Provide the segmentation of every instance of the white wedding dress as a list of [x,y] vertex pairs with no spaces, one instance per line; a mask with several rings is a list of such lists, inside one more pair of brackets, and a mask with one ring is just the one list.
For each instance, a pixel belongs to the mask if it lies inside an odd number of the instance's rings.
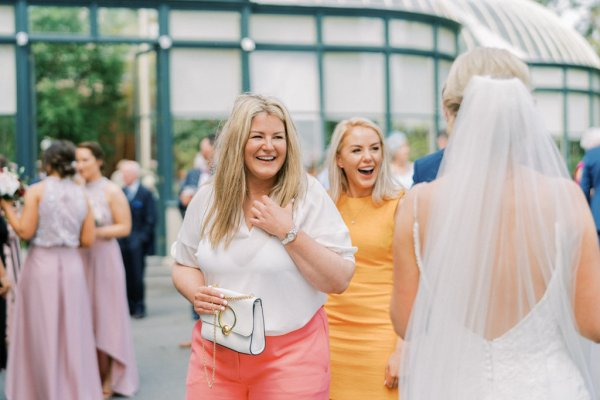
[[[468,362],[469,354],[464,354],[467,368],[461,376],[465,379],[460,384],[466,399],[491,400],[590,400],[591,398],[579,369],[569,355],[561,331],[552,311],[552,302],[557,300],[560,281],[557,276],[561,272],[557,270],[549,282],[546,292],[528,314],[509,330],[495,339],[489,340],[470,332],[473,354],[484,354],[485,360],[483,365],[484,371],[468,371],[472,367],[481,368],[478,361]],[[427,276],[420,253],[419,238],[420,232],[416,216],[413,231],[417,264],[419,268],[421,285],[427,285]]]

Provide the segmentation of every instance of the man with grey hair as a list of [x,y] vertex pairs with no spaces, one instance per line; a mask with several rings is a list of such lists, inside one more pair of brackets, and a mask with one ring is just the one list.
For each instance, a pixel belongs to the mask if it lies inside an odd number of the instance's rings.
[[144,286],[145,256],[154,254],[154,230],[157,217],[154,197],[150,191],[140,184],[140,166],[136,161],[124,160],[119,163],[119,168],[122,174],[124,185],[123,189],[128,199],[132,217],[132,229],[129,236],[119,239],[119,243],[125,268],[127,293],[130,315],[134,318],[145,318],[146,310],[144,298]]

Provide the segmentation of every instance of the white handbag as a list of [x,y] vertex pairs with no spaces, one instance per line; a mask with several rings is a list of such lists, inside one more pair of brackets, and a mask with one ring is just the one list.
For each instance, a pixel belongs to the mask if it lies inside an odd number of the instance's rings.
[[209,378],[204,357],[204,350],[202,353],[204,370],[209,388],[214,382],[216,359],[215,355],[217,344],[243,354],[256,355],[262,353],[265,347],[265,333],[263,309],[261,299],[253,295],[247,295],[223,288],[217,288],[223,294],[228,303],[224,311],[219,311],[214,314],[201,314],[202,326],[201,337],[213,343],[212,383]]

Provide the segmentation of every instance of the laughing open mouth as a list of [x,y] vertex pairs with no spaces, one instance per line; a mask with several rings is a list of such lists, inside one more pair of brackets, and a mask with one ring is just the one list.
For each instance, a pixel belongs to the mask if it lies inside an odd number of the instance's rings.
[[363,175],[369,176],[373,174],[375,168],[373,167],[367,167],[365,168],[360,168],[359,167],[358,172]]

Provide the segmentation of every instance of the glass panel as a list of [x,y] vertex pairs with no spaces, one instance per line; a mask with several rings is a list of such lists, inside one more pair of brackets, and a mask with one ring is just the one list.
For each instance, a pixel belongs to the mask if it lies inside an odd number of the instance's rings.
[[361,45],[369,45],[382,46],[384,43],[384,29],[383,20],[374,18],[331,17],[325,17],[323,20],[323,39],[326,44]]
[[593,74],[593,90],[596,91],[600,92],[600,73],[596,72],[594,73]]
[[456,46],[455,33],[450,30],[441,27],[438,31],[438,51],[444,52],[452,54],[456,54]]
[[394,47],[410,48],[429,49],[433,49],[433,30],[432,26],[421,23],[398,20],[390,21],[390,44]]
[[593,96],[593,106],[592,110],[593,116],[593,121],[592,125],[595,126],[600,126],[600,96]]
[[314,17],[308,16],[262,15],[253,14],[250,18],[250,35],[256,42],[275,43],[312,44],[316,42],[316,27]]
[[302,113],[292,112],[292,118],[296,127],[300,140],[302,151],[303,164],[309,172],[315,173],[322,161],[324,156],[324,143],[321,120],[319,114],[313,113]]
[[319,112],[318,78],[317,62],[315,53],[277,52],[261,52],[251,53],[251,73],[252,91],[275,96],[283,101],[291,112]]
[[241,90],[241,77],[240,54],[238,50],[208,50],[186,49],[172,49],[171,54],[171,69],[170,73],[171,85],[171,105],[172,113],[178,116],[196,117],[200,116],[219,119],[226,117],[231,109],[234,100]]
[[459,47],[458,52],[460,54],[467,51],[473,47],[469,47],[471,43],[475,48],[476,44],[474,42],[473,37],[467,32],[470,32],[465,29],[463,29],[459,35],[459,41],[458,43]]
[[100,8],[98,14],[99,34],[106,36],[124,36],[131,37],[152,38],[158,36],[158,14],[156,9],[138,9],[116,8]]
[[434,107],[434,79],[433,60],[428,58],[413,56],[406,56],[400,55],[391,57],[391,80],[392,112],[396,114],[401,114],[412,118],[417,117],[425,119],[431,118]]
[[443,60],[440,60],[438,66],[438,71],[439,87],[437,91],[437,97],[438,105],[441,115],[440,114],[442,125],[445,125],[445,121],[443,117],[442,106],[442,90],[452,65],[452,62],[447,61]]
[[35,6],[28,7],[29,15],[29,25],[31,33],[49,33],[72,34],[89,34],[89,12],[87,8],[81,7],[57,7]]
[[537,67],[533,67],[530,69],[532,81],[533,86],[537,88],[542,87],[550,87],[563,88],[563,78],[562,70],[558,68],[549,67],[545,68]]
[[194,11],[185,11],[175,10],[170,12],[170,33],[174,39],[203,40],[221,40],[226,41],[231,40],[240,41],[240,14],[236,12],[216,12]]
[[568,130],[570,139],[579,139],[584,131],[590,127],[589,102],[589,98],[587,95],[579,94],[569,94],[568,97]]
[[539,108],[546,126],[552,135],[556,138],[562,137],[563,128],[563,105],[561,93],[533,93]]
[[324,56],[325,109],[332,120],[359,115],[379,119],[384,112],[385,93],[384,70],[384,58],[382,54],[352,53],[329,53]]
[[15,23],[14,6],[0,6],[0,35],[5,34],[13,34],[15,31]]
[[251,53],[251,73],[252,91],[277,97],[282,100],[291,113],[301,141],[304,165],[309,169],[317,166],[321,159],[323,151],[323,137],[319,114],[319,84],[316,54],[312,53],[296,52],[261,52]]
[[581,89],[588,90],[590,87],[589,72],[585,70],[575,69],[568,69],[567,72],[567,84],[568,88],[575,89]]
[[15,48],[11,45],[0,45],[0,94],[0,114],[16,114],[16,69]]

